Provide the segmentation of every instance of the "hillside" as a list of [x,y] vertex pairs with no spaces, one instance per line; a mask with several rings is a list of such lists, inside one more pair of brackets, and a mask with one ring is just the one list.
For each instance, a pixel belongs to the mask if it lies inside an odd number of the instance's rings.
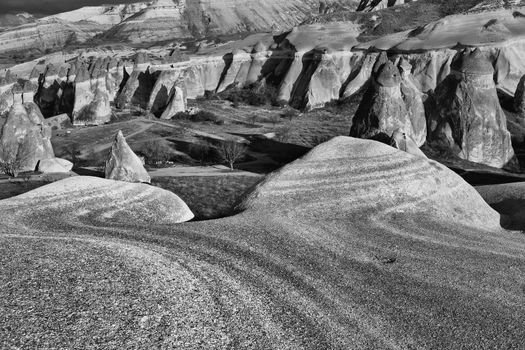
[[[525,336],[523,283],[525,240],[522,234],[500,230],[498,217],[465,182],[443,167],[371,141],[337,138],[271,176],[249,198],[241,214],[226,219],[167,226],[134,222],[116,226],[102,208],[96,222],[79,212],[70,215],[68,208],[90,194],[57,201],[27,193],[23,198],[1,201],[1,290],[0,315],[3,325],[0,335],[4,346],[25,347],[74,347],[78,345],[144,347],[275,349],[292,348],[321,349],[458,348],[519,348]],[[456,190],[467,196],[468,202],[455,196]],[[33,197],[32,208],[23,203]],[[424,186],[412,186],[413,180]]]

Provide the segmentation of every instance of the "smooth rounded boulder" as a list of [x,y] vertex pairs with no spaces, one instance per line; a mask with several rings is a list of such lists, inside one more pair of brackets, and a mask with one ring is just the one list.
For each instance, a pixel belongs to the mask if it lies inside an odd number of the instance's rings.
[[51,158],[47,159],[39,160],[38,167],[38,171],[44,173],[67,173],[71,171],[73,167],[73,163],[67,160],[59,158]]

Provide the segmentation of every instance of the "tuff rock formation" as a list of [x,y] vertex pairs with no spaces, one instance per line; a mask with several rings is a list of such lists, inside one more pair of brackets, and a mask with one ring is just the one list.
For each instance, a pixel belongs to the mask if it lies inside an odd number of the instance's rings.
[[112,146],[110,156],[106,163],[105,170],[105,177],[108,179],[131,182],[151,183],[151,179],[144,167],[141,160],[131,149],[127,143],[121,131],[119,131]]
[[72,115],[72,120],[74,125],[99,125],[109,122],[111,118],[111,109],[110,102],[112,94],[108,89],[107,83],[106,79],[108,75],[107,66],[100,61],[90,71],[86,65],[81,65],[76,74],[75,81],[75,98],[74,107]]
[[423,102],[423,93],[418,89],[413,76],[411,73],[412,65],[405,59],[401,59],[399,66],[401,74],[401,93],[406,106],[409,118],[412,124],[413,133],[410,138],[417,146],[421,146],[425,143],[427,134],[426,120],[424,103]]
[[392,62],[387,60],[387,62],[378,66],[373,70],[377,72],[364,96],[360,105],[353,119],[350,136],[365,138],[370,138],[379,133],[385,133],[390,136],[394,131],[399,130],[413,139],[419,137],[419,130],[417,135],[413,127],[406,104],[401,93],[401,76],[399,70]]
[[181,112],[185,112],[187,109],[187,101],[186,97],[187,93],[183,86],[179,85],[175,85],[172,89],[169,99],[168,105],[162,114],[160,118],[163,119],[170,119],[178,113]]
[[67,160],[59,158],[51,158],[47,159],[43,159],[39,161],[38,166],[38,171],[44,173],[67,173],[71,171],[73,167],[73,163]]
[[[118,181],[86,176],[73,176],[39,188],[17,197],[16,202],[24,204],[25,208],[36,206],[41,210],[46,210],[45,217],[55,221],[59,219],[74,220],[89,218],[91,224],[95,221],[99,223],[142,225],[147,226],[152,224],[171,225],[192,220],[194,215],[183,200],[173,193],[163,189],[145,184]],[[46,209],[42,207],[46,203]]]
[[331,218],[351,217],[353,219],[371,216],[374,221],[389,215],[414,215],[418,218],[431,214],[432,219],[442,219],[467,226],[499,229],[499,214],[487,205],[473,187],[468,184],[458,175],[439,163],[404,152],[375,141],[340,136],[318,146],[305,156],[283,167],[266,178],[240,205],[239,209],[254,212],[258,214],[267,213],[276,216],[305,218],[318,215],[322,212],[329,213]]
[[164,112],[169,104],[176,85],[183,83],[180,70],[168,70],[160,73],[160,74],[150,94],[149,101],[147,106],[147,110],[152,113],[157,117],[160,117]]
[[145,109],[148,107],[150,95],[153,90],[156,80],[156,76],[150,69],[150,60],[146,52],[140,52],[135,56],[133,69],[122,90],[115,101],[118,108],[125,108],[131,105],[135,105]]
[[39,161],[45,159],[54,158],[54,152],[51,143],[51,129],[45,125],[43,116],[39,108],[32,100],[24,101],[23,97],[24,95],[22,86],[16,85],[13,90],[13,98],[14,102],[3,125],[1,130],[0,147],[0,161],[16,165],[17,171],[34,171]]
[[511,136],[507,129],[505,114],[500,105],[493,77],[494,69],[483,52],[476,50],[466,50],[458,54],[452,65],[453,72],[436,88],[434,96],[434,105],[430,108],[431,112],[428,117],[429,141],[438,142],[463,159],[500,168],[504,166],[514,157],[514,153],[511,142]]

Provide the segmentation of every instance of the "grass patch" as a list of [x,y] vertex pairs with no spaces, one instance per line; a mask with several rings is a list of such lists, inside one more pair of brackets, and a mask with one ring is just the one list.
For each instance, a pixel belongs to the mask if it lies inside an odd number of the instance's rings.
[[0,200],[14,197],[30,191],[48,184],[51,182],[47,181],[26,181],[20,180],[22,181],[4,182],[0,183]]
[[170,191],[178,195],[189,207],[194,212],[196,220],[202,220],[211,219],[229,216],[233,214],[233,208],[236,203],[247,190],[262,180],[263,177],[235,175],[220,175],[222,176],[178,177],[160,177],[152,179],[153,185]]

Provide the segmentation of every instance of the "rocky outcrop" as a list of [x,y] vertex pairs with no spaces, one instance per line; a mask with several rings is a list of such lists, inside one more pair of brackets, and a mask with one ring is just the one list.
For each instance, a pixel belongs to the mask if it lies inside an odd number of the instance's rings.
[[36,206],[44,217],[49,218],[55,222],[59,218],[69,222],[73,220],[88,220],[90,225],[94,223],[129,225],[142,225],[146,227],[153,224],[160,225],[171,225],[191,220],[194,216],[184,201],[172,192],[153,186],[137,183],[131,183],[86,176],[73,176],[36,189],[12,199],[29,210],[32,206]]
[[40,49],[53,49],[63,47],[69,43],[76,42],[81,43],[86,41],[95,35],[101,33],[101,29],[91,28],[92,32],[86,32],[77,25],[57,19],[50,19],[46,20],[42,20],[19,27],[9,28],[0,33],[0,41],[3,45],[0,48],[0,53],[14,51],[18,51]]
[[8,71],[5,77],[0,80],[0,115],[5,115],[10,109],[14,103],[14,96],[12,90],[16,82],[16,78]]
[[27,102],[23,100],[23,88],[17,85],[14,89],[14,103],[9,112],[1,131],[0,146],[0,161],[11,164],[19,171],[34,171],[39,161],[45,159],[54,158],[54,152],[51,143],[51,129],[44,125],[44,119],[37,105],[31,100]]
[[169,102],[167,106],[162,114],[160,118],[163,119],[172,119],[177,113],[181,112],[185,112],[187,109],[187,98],[186,100],[187,94],[185,88],[182,84],[180,84],[173,87],[169,98]]
[[133,69],[122,90],[115,100],[116,106],[119,108],[125,108],[130,105],[135,105],[145,109],[148,107],[149,99],[155,84],[157,75],[150,70],[150,61],[146,53],[140,52],[135,56]]
[[157,117],[161,116],[167,108],[172,98],[172,94],[177,82],[181,80],[181,70],[174,69],[172,70],[168,70],[161,72],[154,86],[149,99],[147,110],[152,113]]
[[401,92],[401,76],[399,70],[391,61],[387,62],[377,67],[377,74],[373,79],[368,89],[364,95],[361,103],[353,119],[350,136],[365,138],[370,138],[379,133],[384,133],[390,136],[394,131],[399,130],[413,139],[418,136],[413,128],[409,113]]
[[500,105],[493,77],[494,69],[481,50],[467,51],[458,54],[452,66],[453,72],[436,88],[434,96],[434,104],[430,109],[432,113],[428,116],[429,140],[447,147],[461,158],[477,163],[481,163],[500,168],[506,165],[514,156],[510,134],[507,130],[505,114]]
[[108,91],[107,80],[108,72],[107,67],[103,61],[94,65],[90,71],[85,64],[80,66],[75,77],[75,95],[74,106],[72,116],[72,121],[74,125],[98,125],[106,123],[110,121],[112,113],[110,103],[112,92]]
[[73,163],[67,160],[59,158],[51,158],[47,159],[43,159],[39,161],[37,168],[39,172],[46,173],[67,173],[71,171],[73,167]]
[[105,177],[108,179],[131,182],[137,182],[150,183],[151,179],[144,167],[141,160],[131,149],[127,143],[121,131],[119,131],[112,146],[110,156],[105,165]]
[[278,216],[307,218],[312,215],[316,217],[320,212],[329,213],[331,218],[350,217],[354,220],[359,217],[370,216],[374,221],[381,217],[392,215],[413,215],[418,218],[431,214],[432,219],[442,219],[469,226],[499,229],[499,214],[487,205],[476,191],[459,176],[439,163],[401,151],[378,142],[347,137],[337,137],[318,146],[306,155],[267,177],[240,205],[239,209]]
[[412,124],[413,133],[410,138],[416,145],[421,146],[425,143],[427,134],[426,120],[424,103],[423,102],[423,94],[417,87],[414,81],[413,75],[411,74],[412,66],[407,60],[401,59],[399,66],[401,74],[401,93],[407,108],[408,116]]
[[195,38],[244,32],[261,32],[270,30],[279,31],[284,31],[300,23],[313,13],[317,12],[319,6],[317,1],[292,0],[287,1],[269,0],[262,2],[258,0],[230,0],[226,2],[215,0],[204,2],[188,1],[156,0],[151,5],[129,18],[104,33],[103,38],[115,41],[126,41],[134,43],[162,41],[189,38]]
[[68,22],[75,23],[87,21],[96,23],[103,26],[112,26],[118,24],[149,6],[151,2],[136,2],[138,3],[126,4],[91,6],[83,7],[76,10],[61,13],[44,18],[42,20],[56,19]]

